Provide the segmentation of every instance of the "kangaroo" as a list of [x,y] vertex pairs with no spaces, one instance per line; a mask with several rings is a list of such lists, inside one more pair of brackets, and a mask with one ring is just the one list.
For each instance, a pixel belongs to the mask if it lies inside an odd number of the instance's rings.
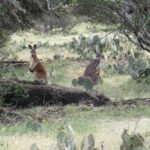
[[100,75],[98,67],[100,62],[101,55],[96,53],[96,58],[89,63],[85,69],[84,74],[85,77],[87,77],[92,81],[93,85],[97,85],[98,82],[100,78]]
[[30,58],[30,63],[29,68],[30,72],[31,72],[33,73],[35,82],[42,84],[46,84],[47,82],[47,73],[43,65],[39,60],[36,54],[36,47],[37,49],[36,43],[35,45],[31,46],[33,45],[28,45],[29,49],[31,50],[30,53],[31,51],[30,55],[31,53]]

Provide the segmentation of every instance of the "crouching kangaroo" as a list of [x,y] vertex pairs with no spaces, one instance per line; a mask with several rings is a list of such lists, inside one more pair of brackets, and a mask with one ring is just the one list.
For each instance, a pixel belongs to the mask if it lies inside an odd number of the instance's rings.
[[85,69],[84,73],[84,77],[87,77],[88,78],[92,81],[93,85],[97,85],[99,80],[100,80],[100,76],[99,69],[98,67],[100,62],[101,56],[101,55],[96,53],[96,58],[89,63]]
[[41,84],[47,84],[47,79],[48,81],[47,77],[47,73],[43,65],[39,60],[36,54],[36,50],[37,46],[35,45],[31,46],[33,45],[28,45],[28,46],[30,50],[30,61],[29,70],[33,73],[35,82]]

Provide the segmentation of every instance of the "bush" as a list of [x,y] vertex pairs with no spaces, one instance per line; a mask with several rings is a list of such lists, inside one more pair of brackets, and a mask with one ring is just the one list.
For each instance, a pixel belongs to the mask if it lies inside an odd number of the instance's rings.
[[128,134],[127,130],[124,130],[124,131],[121,137],[122,137],[123,143],[120,148],[120,150],[146,150],[146,148],[144,146],[144,139],[141,135],[137,133],[136,135],[136,133]]
[[[16,107],[20,105],[25,106],[29,105],[28,104],[29,95],[28,93],[28,89],[27,89],[22,85],[18,85],[10,86],[9,88],[4,86],[3,84],[2,88],[3,92],[2,91],[2,96],[5,97],[5,102],[4,100],[3,102],[4,98],[3,100],[2,98],[2,105],[6,105],[4,104],[8,102],[6,101],[9,101],[9,104],[16,106]],[[7,96],[6,94],[7,92]]]
[[92,91],[93,87],[93,83],[92,82],[89,78],[85,77],[80,77],[77,79],[73,79],[72,81],[72,85],[76,87],[77,86],[81,86],[87,91]]

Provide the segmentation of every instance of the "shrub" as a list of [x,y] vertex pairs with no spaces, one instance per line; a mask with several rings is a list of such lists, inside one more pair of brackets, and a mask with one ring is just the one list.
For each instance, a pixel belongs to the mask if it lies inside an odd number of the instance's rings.
[[[70,125],[66,128],[61,128],[57,135],[57,145],[56,149],[59,150],[76,150],[77,148],[77,143],[75,141],[74,136],[74,132],[71,126]],[[97,150],[99,149],[95,148],[95,140],[92,134],[91,134],[87,136],[82,140],[80,150]]]
[[139,133],[135,134],[137,133],[128,134],[127,130],[124,130],[124,131],[121,137],[122,137],[123,143],[120,148],[120,150],[146,150],[144,146],[144,139]]
[[93,89],[93,84],[91,80],[89,78],[85,77],[80,77],[77,79],[73,79],[72,81],[72,85],[76,87],[77,86],[82,86],[85,90],[90,91]]

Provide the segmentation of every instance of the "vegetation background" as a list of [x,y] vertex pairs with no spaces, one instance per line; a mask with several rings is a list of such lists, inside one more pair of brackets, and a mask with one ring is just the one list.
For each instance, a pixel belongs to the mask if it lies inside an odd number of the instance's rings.
[[[149,1],[145,0],[141,1],[135,0],[118,0],[114,1],[108,0],[51,0],[25,0],[1,0],[0,5],[0,76],[3,81],[13,77],[23,80],[33,81],[32,75],[28,70],[28,66],[15,66],[11,64],[8,65],[1,62],[8,61],[29,61],[29,53],[28,44],[37,44],[38,47],[37,52],[38,57],[43,61],[49,76],[49,84],[55,84],[70,87],[76,86],[82,90],[86,90],[86,86],[77,85],[72,82],[82,76],[86,66],[95,56],[93,49],[98,45],[98,50],[103,56],[99,68],[102,81],[92,88],[93,91],[103,94],[112,100],[117,101],[131,99],[141,99],[150,97],[150,45],[149,47],[150,40],[149,35],[150,23],[149,18],[150,14],[149,5]],[[83,137],[93,133],[95,140],[95,144],[99,149],[106,150],[114,150],[121,149],[120,147],[124,141],[121,136],[125,128],[128,130],[129,135],[140,133],[144,139],[141,145],[131,144],[127,149],[132,149],[139,147],[142,149],[150,149],[149,138],[150,112],[148,104],[115,106],[109,106],[95,107],[82,105],[52,106],[45,106],[21,109],[17,109],[10,106],[5,107],[4,96],[7,90],[0,86],[0,149],[5,150],[15,150],[40,149],[40,150],[53,149],[58,145],[56,141],[57,134],[64,128],[69,125],[73,128],[75,142],[79,150]],[[18,100],[22,100],[27,94],[26,89],[20,87],[15,90]]]

